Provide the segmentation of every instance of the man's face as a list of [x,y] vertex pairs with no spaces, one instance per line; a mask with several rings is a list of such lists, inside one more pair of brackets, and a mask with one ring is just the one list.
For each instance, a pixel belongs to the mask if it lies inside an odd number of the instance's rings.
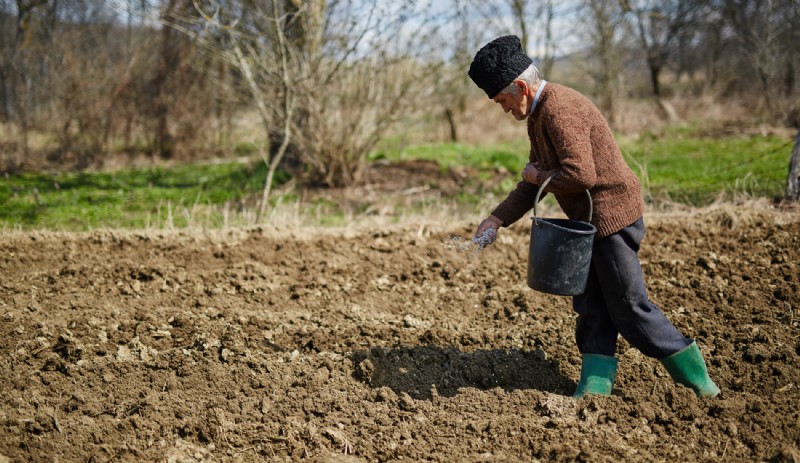
[[504,112],[507,113],[511,112],[515,119],[519,121],[523,120],[527,117],[528,103],[528,98],[524,88],[521,91],[515,94],[500,92],[493,99],[496,103],[500,104]]

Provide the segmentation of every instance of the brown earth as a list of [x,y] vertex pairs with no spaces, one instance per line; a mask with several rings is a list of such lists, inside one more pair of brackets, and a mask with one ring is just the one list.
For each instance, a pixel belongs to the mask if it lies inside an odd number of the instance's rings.
[[800,218],[796,212],[759,212],[717,209],[701,213],[648,216],[649,229],[641,254],[652,297],[686,335],[698,339],[723,395],[713,400],[699,400],[687,389],[673,384],[659,364],[621,342],[619,376],[613,397],[569,398],[579,373],[579,356],[573,341],[574,316],[568,298],[539,294],[525,287],[528,221],[502,233],[497,244],[481,252],[459,252],[450,235],[468,236],[475,224],[463,223],[433,229],[416,225],[379,231],[315,230],[302,236],[260,229],[208,233],[172,232],[95,232],[87,234],[26,233],[0,235],[0,461],[301,461],[800,461],[800,270]]

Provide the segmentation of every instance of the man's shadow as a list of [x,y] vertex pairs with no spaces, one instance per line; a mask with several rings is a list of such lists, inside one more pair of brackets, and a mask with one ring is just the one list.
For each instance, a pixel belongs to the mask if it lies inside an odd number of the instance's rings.
[[388,387],[398,394],[405,392],[415,399],[431,400],[433,386],[439,396],[454,397],[460,388],[471,387],[485,390],[499,387],[507,391],[522,389],[534,389],[562,395],[570,395],[576,383],[564,376],[555,362],[545,359],[544,351],[496,350],[482,350],[463,352],[457,349],[433,346],[386,348],[374,347],[367,351],[357,351],[352,354],[354,364],[353,377],[375,388]]

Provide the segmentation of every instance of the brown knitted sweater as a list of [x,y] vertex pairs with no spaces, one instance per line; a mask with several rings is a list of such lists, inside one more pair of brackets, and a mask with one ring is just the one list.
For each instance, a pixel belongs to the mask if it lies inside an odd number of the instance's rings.
[[609,236],[634,222],[643,215],[644,206],[638,179],[626,163],[607,123],[600,111],[584,96],[578,92],[562,85],[547,83],[533,112],[528,118],[528,133],[531,145],[529,162],[538,164],[541,171],[536,185],[522,181],[492,213],[503,221],[503,226],[510,226],[532,208],[538,188],[548,177],[554,176],[544,191],[553,193],[566,216],[574,220],[588,220],[588,199],[584,191],[589,190],[593,203],[594,211],[591,223],[597,227],[597,238]]

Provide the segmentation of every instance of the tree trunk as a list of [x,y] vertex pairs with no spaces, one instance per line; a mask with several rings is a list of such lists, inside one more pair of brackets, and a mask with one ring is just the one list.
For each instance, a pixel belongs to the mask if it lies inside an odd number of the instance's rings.
[[791,201],[796,201],[800,200],[800,129],[798,132],[790,160],[787,184],[786,198]]
[[664,118],[669,122],[675,122],[680,119],[675,109],[668,101],[664,100],[661,93],[660,78],[662,67],[660,63],[654,60],[648,60],[648,65],[650,72],[651,83],[655,101]]
[[648,65],[650,76],[651,86],[654,96],[658,99],[662,98],[661,97],[660,79],[661,65],[654,60],[648,59]]
[[525,13],[525,9],[527,0],[512,0],[512,11],[520,32],[520,39],[522,44],[523,50],[526,54],[529,54],[527,49],[528,43],[528,34]]
[[173,28],[166,25],[176,13],[178,0],[170,0],[163,7],[162,18],[161,40],[156,73],[151,83],[155,94],[154,111],[153,115],[156,123],[154,137],[154,154],[168,159],[172,157],[174,150],[174,141],[169,129],[170,109],[171,100],[170,89],[167,88],[171,77],[176,67],[179,56],[177,50],[178,45],[174,42],[175,36]]
[[456,126],[454,111],[450,108],[445,108],[445,115],[449,126],[450,138],[450,142],[458,142],[457,125]]
[[672,122],[676,122],[680,120],[677,112],[672,104],[660,97],[655,97],[655,102],[662,115],[667,121]]
[[594,51],[600,66],[599,72],[594,75],[596,84],[598,100],[601,109],[612,128],[616,121],[615,93],[616,77],[620,75],[619,66],[618,51],[614,40],[615,28],[617,22],[614,18],[613,5],[603,0],[593,0],[587,4],[591,10],[591,16],[592,36]]
[[[293,80],[290,75],[288,60],[289,59],[283,22],[279,16],[279,12],[276,0],[271,0],[274,18],[277,41],[277,46],[281,63],[281,88],[283,95],[283,128],[282,141],[278,151],[268,164],[268,171],[256,217],[256,223],[260,223],[268,204],[275,172],[286,153],[292,137],[292,121],[296,104],[295,96],[293,90]],[[240,62],[244,62],[243,56],[237,46],[236,50],[239,55]],[[262,153],[262,157],[267,164],[267,157]],[[250,85],[255,86],[254,79]],[[270,133],[267,125],[266,132]]]
[[16,31],[4,61],[0,65],[0,98],[0,109],[2,117],[2,121],[9,122],[14,120],[16,116],[14,112],[15,108],[15,88],[13,88],[11,69],[22,42],[31,12],[31,10],[37,6],[36,2],[26,3],[18,0],[17,5],[18,14],[15,19]]
[[540,60],[540,70],[544,76],[550,76],[552,70],[554,65],[555,57],[555,45],[553,37],[553,25],[555,14],[554,6],[552,0],[546,0],[541,7],[539,17],[543,18],[544,35],[543,39],[544,53]]

